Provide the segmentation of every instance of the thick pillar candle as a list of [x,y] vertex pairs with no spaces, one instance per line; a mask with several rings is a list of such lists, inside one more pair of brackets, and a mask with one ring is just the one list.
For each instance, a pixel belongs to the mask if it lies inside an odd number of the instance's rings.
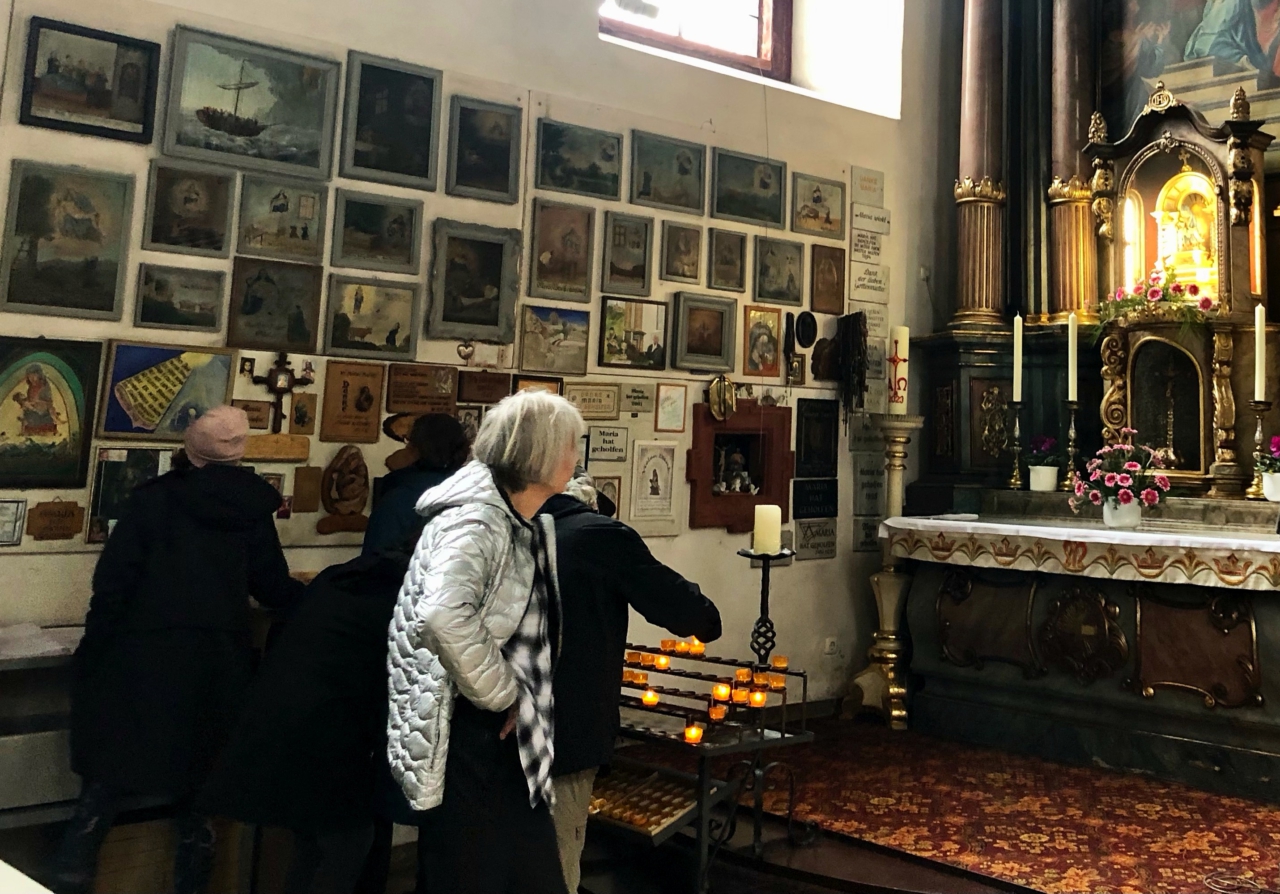
[[1013,335],[1013,402],[1022,402],[1023,368],[1023,317],[1019,314],[1014,317]]
[[778,554],[781,550],[781,507],[776,505],[756,505],[755,510],[755,521],[753,543],[753,551],[758,554]]
[[1076,312],[1071,312],[1068,318],[1068,342],[1067,346],[1068,356],[1068,401],[1078,401],[1078,322]]
[[1255,308],[1255,358],[1254,381],[1254,400],[1263,402],[1266,398],[1266,310],[1264,305],[1260,303]]
[[889,368],[888,411],[889,415],[905,415],[907,411],[907,401],[909,370],[909,328],[905,326],[892,327],[890,335],[890,354],[887,360]]

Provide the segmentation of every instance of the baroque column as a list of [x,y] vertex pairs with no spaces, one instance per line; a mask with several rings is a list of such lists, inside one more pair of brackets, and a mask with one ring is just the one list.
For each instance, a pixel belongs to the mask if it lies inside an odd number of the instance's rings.
[[960,165],[954,193],[958,208],[959,269],[957,307],[951,323],[951,328],[1003,327],[1004,233],[1005,188],[1003,182],[1003,3],[999,0],[966,0],[964,14],[960,149]]
[[1050,247],[1050,322],[1064,322],[1073,310],[1082,321],[1097,320],[1097,247],[1091,203],[1090,164],[1081,151],[1088,141],[1090,118],[1094,109],[1093,0],[1053,0],[1053,21],[1051,182],[1048,188]]

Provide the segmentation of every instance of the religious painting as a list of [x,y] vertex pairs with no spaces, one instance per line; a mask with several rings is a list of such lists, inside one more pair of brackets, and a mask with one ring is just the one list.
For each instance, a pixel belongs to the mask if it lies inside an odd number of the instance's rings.
[[442,72],[436,70],[370,55],[352,50],[348,55],[344,127],[339,166],[341,176],[431,191],[436,188],[438,134],[442,92]]
[[735,300],[684,292],[675,295],[673,342],[674,346],[673,365],[686,370],[732,372],[735,367],[736,317],[738,305]]
[[813,312],[818,313],[841,315],[845,310],[846,278],[846,250],[842,247],[819,244],[814,244],[811,248],[811,264],[810,305]]
[[598,362],[600,366],[656,370],[666,369],[666,340],[667,305],[662,302],[610,297],[602,298],[602,312]]
[[233,268],[230,306],[228,317],[227,346],[243,349],[314,353],[317,345],[323,272],[321,267],[237,257]]
[[655,431],[677,433],[686,431],[687,385],[672,383],[658,383],[655,412]]
[[764,306],[748,305],[743,308],[744,322],[743,342],[744,358],[743,375],[774,378],[780,375],[781,348],[781,311]]
[[90,445],[103,345],[95,342],[0,336],[0,488],[14,489],[43,488],[75,489],[83,487],[87,477]]
[[432,293],[426,324],[426,335],[433,338],[473,339],[497,344],[512,344],[515,339],[515,310],[519,289],[518,275],[522,246],[522,232],[517,229],[500,229],[439,218],[434,222],[434,248],[431,273]]
[[293,392],[291,398],[288,434],[314,435],[315,431],[317,415],[317,395],[313,393],[303,393]]
[[708,287],[715,289],[742,292],[746,291],[747,261],[747,237],[745,233],[714,228],[709,229],[709,240]]
[[530,305],[524,305],[521,344],[521,369],[529,371],[581,375],[586,375],[590,313],[585,310],[569,310],[561,308]]
[[705,196],[706,146],[637,130],[632,130],[632,162],[630,192],[631,203],[702,216],[705,208]]
[[243,179],[236,251],[240,254],[307,263],[323,263],[326,226],[326,213],[328,190],[326,184],[281,177],[267,177],[246,175]]
[[326,362],[323,402],[319,436],[320,440],[353,443],[376,443],[381,435],[380,416],[385,366],[378,364],[330,360]]
[[446,188],[447,194],[470,198],[510,204],[518,202],[523,113],[522,108],[454,95],[451,102],[448,166]]
[[513,394],[528,390],[542,390],[559,395],[563,392],[564,382],[563,378],[547,376],[527,375],[515,375],[512,379],[511,393]]
[[712,217],[784,229],[786,216],[785,197],[787,167],[786,163],[755,156],[736,153],[718,148],[714,150],[714,166],[712,186]]
[[538,121],[537,161],[535,187],[539,189],[571,193],[612,200],[621,199],[622,135],[543,118]]
[[590,302],[595,210],[590,207],[535,199],[533,205],[533,229],[530,268],[530,296],[582,302]]
[[119,320],[122,314],[125,265],[133,200],[134,177],[77,168],[51,166],[32,161],[15,160],[12,165],[5,233],[0,311],[78,317],[90,319]]
[[152,161],[148,183],[147,204],[142,246],[144,250],[175,252],[209,257],[226,258],[230,253],[230,233],[235,177],[235,172],[222,169],[157,160]]
[[792,185],[792,217],[791,228],[793,232],[841,240],[845,239],[845,185],[841,182],[793,172]]
[[634,445],[630,502],[630,518],[635,519],[674,519],[674,502],[675,466],[677,443],[667,441],[643,441],[637,440]]
[[605,231],[602,267],[602,290],[621,294],[646,296],[650,294],[651,269],[650,258],[652,239],[653,219],[617,213],[610,211],[605,214]]
[[112,533],[136,487],[170,471],[173,450],[149,448],[105,448],[98,448],[86,538],[87,543],[104,543]]
[[330,172],[340,62],[178,26],[175,30],[163,149],[165,155],[219,162],[241,168],[328,178]]
[[[608,500],[612,504],[613,510],[607,517],[621,518],[621,506],[622,478],[618,476],[592,476],[595,486],[598,495]],[[601,505],[597,508],[604,515],[605,506]]]
[[755,240],[755,262],[754,299],[761,302],[801,307],[803,303],[804,271],[804,243],[757,236]]
[[234,351],[226,348],[172,345],[113,340],[109,347],[101,410],[98,416],[97,437],[105,439],[141,439],[181,442],[188,426],[211,408],[229,403],[234,381]]
[[212,270],[170,267],[143,263],[139,267],[134,326],[207,332],[220,332],[222,323],[226,274],[219,270]]
[[839,401],[801,398],[797,401],[796,424],[795,478],[836,478],[838,471],[839,411]]
[[30,18],[27,49],[19,120],[21,124],[146,144],[152,140],[161,45],[155,43],[40,17]]
[[416,353],[416,326],[419,286],[410,282],[397,282],[346,277],[335,274],[331,276],[328,290],[327,321],[324,348],[326,354],[393,360],[412,360]]
[[0,546],[16,546],[21,545],[25,527],[27,504],[27,499],[5,499],[0,501]]
[[703,232],[701,227],[685,225],[674,221],[663,221],[662,228],[661,258],[659,276],[664,280],[696,284],[700,282],[702,239]]
[[332,262],[334,266],[351,267],[397,273],[418,274],[423,205],[420,201],[402,200],[338,189],[336,193],[334,242]]
[[456,417],[461,425],[468,441],[473,442],[479,430],[486,408],[482,405],[458,405],[456,412]]

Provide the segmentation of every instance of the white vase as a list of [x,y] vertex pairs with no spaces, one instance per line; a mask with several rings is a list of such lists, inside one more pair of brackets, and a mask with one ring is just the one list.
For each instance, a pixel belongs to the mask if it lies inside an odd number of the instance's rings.
[[1280,473],[1263,473],[1262,478],[1264,495],[1267,500],[1273,502],[1280,502]]
[[1120,528],[1136,528],[1140,526],[1142,519],[1142,504],[1137,498],[1127,505],[1121,505],[1113,498],[1105,501],[1103,508],[1104,523],[1109,527]]
[[1055,465],[1032,465],[1028,467],[1030,480],[1029,487],[1032,492],[1054,492],[1058,486],[1059,467]]

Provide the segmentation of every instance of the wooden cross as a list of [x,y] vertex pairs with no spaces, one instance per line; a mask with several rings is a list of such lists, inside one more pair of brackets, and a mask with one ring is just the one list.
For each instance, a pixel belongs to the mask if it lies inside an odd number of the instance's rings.
[[283,399],[286,394],[291,394],[295,387],[305,387],[314,384],[314,378],[308,374],[297,376],[290,366],[286,352],[279,352],[275,362],[266,375],[252,377],[253,383],[265,387],[273,396],[273,405],[272,434],[280,434],[283,420]]

